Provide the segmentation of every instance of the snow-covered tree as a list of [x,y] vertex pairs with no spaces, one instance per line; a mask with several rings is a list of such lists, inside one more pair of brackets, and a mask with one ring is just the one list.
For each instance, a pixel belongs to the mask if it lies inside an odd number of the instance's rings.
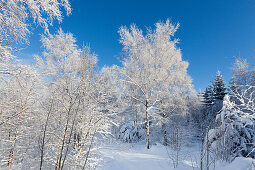
[[[0,166],[12,168],[13,166],[17,167],[19,165],[25,169],[29,167],[34,163],[33,156],[36,150],[37,141],[32,139],[34,139],[37,137],[37,123],[39,122],[37,108],[39,100],[41,96],[40,90],[42,86],[37,73],[34,69],[29,66],[19,65],[20,68],[15,72],[10,75],[1,81],[0,92],[0,134],[1,132],[0,141]],[[23,164],[23,160],[31,160],[26,163],[28,164]]]
[[22,42],[28,43],[28,35],[31,33],[32,25],[38,25],[43,28],[45,33],[49,33],[49,25],[53,25],[53,21],[56,20],[61,23],[63,15],[63,7],[66,11],[67,15],[71,14],[71,9],[70,4],[68,0],[2,0],[0,3],[0,71],[2,71],[2,63],[3,61],[7,62],[8,60],[12,60],[16,57],[12,54],[17,51],[17,44]]
[[[230,83],[232,86],[236,86],[245,85],[249,84],[249,79],[250,75],[249,70],[249,65],[247,61],[246,60],[239,57],[235,57],[235,61],[232,67],[232,77],[230,81]],[[240,88],[239,86],[239,90],[241,90]]]
[[220,72],[221,71],[217,71],[216,78],[213,80],[211,85],[207,88],[206,89],[203,96],[204,100],[202,101],[207,105],[214,105],[217,100],[221,100],[222,101],[226,93],[226,90],[224,81]]
[[[255,75],[254,68],[250,67],[250,65],[246,60],[239,57],[235,57],[235,61],[232,68],[232,76],[229,83],[230,83],[229,92],[230,93],[246,93],[246,95],[249,95],[249,93],[252,93],[254,89],[249,87],[255,85]],[[234,95],[231,95],[232,99],[230,100],[235,100],[234,97]],[[248,87],[250,89],[247,91]],[[238,102],[238,100],[235,101]]]
[[[98,126],[103,120],[99,113],[97,100],[95,99],[93,87],[95,80],[95,70],[97,59],[95,55],[90,53],[90,48],[84,47],[81,51],[76,44],[76,40],[71,33],[65,33],[59,29],[58,34],[54,35],[44,36],[42,40],[45,50],[43,53],[43,57],[35,56],[38,62],[38,66],[42,74],[49,82],[48,87],[53,96],[53,104],[55,112],[52,113],[51,120],[46,120],[43,124],[44,129],[42,135],[43,140],[47,122],[52,122],[52,124],[48,124],[48,128],[55,127],[54,132],[54,136],[51,136],[51,132],[47,130],[46,137],[50,139],[50,143],[44,144],[44,163],[43,167],[61,169],[66,166],[81,169],[85,167],[95,166],[97,159],[93,159],[89,156],[94,148],[91,148],[92,144],[95,140],[95,134],[98,130]],[[50,102],[47,108],[51,107],[52,103]],[[48,113],[48,108],[45,112]]]
[[[119,31],[121,37],[120,42],[124,45],[123,49],[125,53],[125,57],[122,62],[123,67],[119,69],[124,94],[131,100],[136,102],[140,109],[146,123],[146,145],[149,150],[150,144],[150,125],[153,119],[152,118],[158,115],[158,111],[162,102],[169,99],[177,103],[177,101],[185,101],[185,98],[194,92],[191,82],[191,79],[187,73],[188,62],[182,60],[182,57],[180,49],[176,47],[177,40],[173,40],[172,38],[180,25],[172,25],[168,19],[165,23],[159,22],[155,24],[156,29],[148,29],[146,35],[143,34],[142,30],[138,29],[134,24],[129,29],[125,27],[121,27]],[[163,115],[168,113],[164,113],[165,110],[161,110]],[[181,107],[185,107],[185,103]],[[172,102],[171,105],[175,105]]]
[[88,169],[97,167],[99,159],[97,152],[97,142],[105,137],[112,136],[111,132],[113,124],[116,128],[116,115],[119,111],[119,94],[115,69],[106,67],[98,74],[97,63],[97,58],[95,54],[91,52],[90,47],[85,46],[81,49],[76,45],[76,41],[71,33],[65,33],[60,29],[57,34],[42,37],[43,46],[44,50],[41,56],[35,56],[37,62],[36,69],[28,66],[21,65],[17,65],[16,70],[7,74],[1,77],[0,92],[0,130],[1,134],[0,141],[0,166],[21,169]]
[[239,100],[241,104],[237,104],[231,101],[229,95],[225,95],[224,100],[223,107],[221,111],[217,116],[216,121],[220,122],[220,126],[214,129],[210,130],[208,135],[209,137],[210,147],[215,151],[216,157],[226,161],[232,161],[236,157],[242,156],[246,157],[250,157],[255,158],[255,131],[254,102],[254,98],[246,98],[245,94],[241,94],[235,93],[235,97]]
[[214,92],[212,84],[210,87],[209,85],[209,87],[205,89],[205,91],[203,95],[203,101],[202,101],[206,106],[210,106],[214,104]]
[[202,101],[204,106],[202,108],[202,112],[203,116],[201,118],[205,120],[201,121],[205,123],[204,124],[203,126],[210,127],[214,127],[214,121],[216,117],[216,116],[222,107],[223,99],[226,93],[226,90],[224,81],[221,74],[220,75],[220,71],[218,71],[216,75],[216,78],[212,81],[211,85],[207,88],[206,89],[203,95],[203,101]]
[[225,84],[221,74],[220,71],[217,71],[217,74],[213,84],[214,98],[216,100],[223,100],[224,96],[225,96],[226,92]]

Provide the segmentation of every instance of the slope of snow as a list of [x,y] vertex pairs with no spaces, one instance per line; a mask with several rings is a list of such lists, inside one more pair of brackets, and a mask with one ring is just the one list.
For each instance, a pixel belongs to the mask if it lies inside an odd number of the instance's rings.
[[[103,159],[102,164],[96,169],[103,170],[199,170],[199,150],[198,146],[194,146],[187,148],[183,149],[179,154],[179,161],[177,168],[174,168],[173,159],[176,160],[176,152],[172,151],[164,146],[160,144],[154,145],[149,150],[142,144],[136,144],[132,146],[131,144],[119,144],[115,145],[109,145],[101,148],[100,153]],[[218,161],[215,168],[217,170],[255,170],[255,168],[252,164],[253,159],[241,158],[237,158],[230,164]]]

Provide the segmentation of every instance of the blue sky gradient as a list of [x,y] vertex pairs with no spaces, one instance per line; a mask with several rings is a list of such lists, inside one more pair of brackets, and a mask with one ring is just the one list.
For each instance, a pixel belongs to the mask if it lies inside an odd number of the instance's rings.
[[[216,74],[217,70],[221,70],[223,77],[227,82],[231,75],[231,65],[234,61],[231,57],[236,56],[240,53],[242,57],[250,57],[255,55],[255,19],[255,0],[219,0],[215,1],[209,0],[70,0],[73,11],[71,16],[65,16],[61,24],[55,23],[51,29],[51,33],[55,33],[60,27],[66,32],[72,32],[77,39],[79,45],[85,44],[89,43],[93,51],[98,54],[100,68],[105,65],[120,64],[117,58],[121,55],[122,46],[119,42],[118,28],[123,25],[129,25],[133,23],[144,30],[149,26],[153,27],[154,23],[158,21],[164,21],[168,18],[175,23],[180,22],[180,28],[177,32],[175,37],[180,39],[179,47],[182,49],[184,60],[189,61],[190,64],[188,72],[192,77],[196,89],[205,89]],[[30,37],[30,45],[17,54],[22,57],[25,63],[34,63],[32,54],[40,54],[42,50],[40,40],[41,29],[38,27],[33,30],[33,34]]]

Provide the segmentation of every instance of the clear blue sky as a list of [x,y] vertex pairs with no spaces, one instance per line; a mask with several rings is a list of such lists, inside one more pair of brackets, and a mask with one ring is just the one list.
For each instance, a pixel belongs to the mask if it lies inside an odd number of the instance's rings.
[[[231,75],[231,65],[234,60],[228,57],[238,56],[240,51],[242,57],[250,57],[255,55],[255,27],[255,0],[70,0],[73,11],[71,16],[65,16],[62,23],[51,29],[51,34],[61,26],[64,31],[73,33],[78,40],[78,44],[89,43],[92,48],[98,55],[100,67],[104,65],[120,64],[116,58],[120,55],[122,46],[118,43],[119,37],[117,31],[120,26],[134,23],[144,30],[146,26],[152,26],[155,22],[169,18],[175,23],[180,22],[180,28],[175,37],[180,39],[179,47],[182,49],[184,60],[188,60],[190,64],[188,72],[192,77],[196,89],[204,89],[215,76],[217,70],[221,70],[224,78],[227,82]],[[28,63],[32,63],[32,54],[40,54],[41,48],[40,37],[41,29],[36,28],[30,39],[30,45],[19,54]]]

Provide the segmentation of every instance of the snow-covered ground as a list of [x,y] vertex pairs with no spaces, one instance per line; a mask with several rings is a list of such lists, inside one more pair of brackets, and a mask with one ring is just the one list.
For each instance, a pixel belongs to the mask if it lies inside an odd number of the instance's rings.
[[[195,146],[184,149],[179,155],[179,162],[177,168],[174,168],[173,160],[170,158],[174,158],[176,156],[176,152],[171,151],[168,147],[168,149],[164,146],[160,144],[154,145],[149,150],[145,148],[145,145],[139,144],[134,145],[128,144],[119,144],[117,145],[109,145],[101,148],[100,153],[103,158],[103,162],[98,169],[103,170],[188,170],[199,169],[199,154],[198,150],[199,150],[198,146]],[[252,164],[252,159],[238,158],[230,164],[226,163],[218,162],[216,163],[215,170],[255,170],[255,168]]]
[[255,170],[255,160],[250,158],[236,158],[231,164],[219,162],[218,161],[215,169],[218,170]]

